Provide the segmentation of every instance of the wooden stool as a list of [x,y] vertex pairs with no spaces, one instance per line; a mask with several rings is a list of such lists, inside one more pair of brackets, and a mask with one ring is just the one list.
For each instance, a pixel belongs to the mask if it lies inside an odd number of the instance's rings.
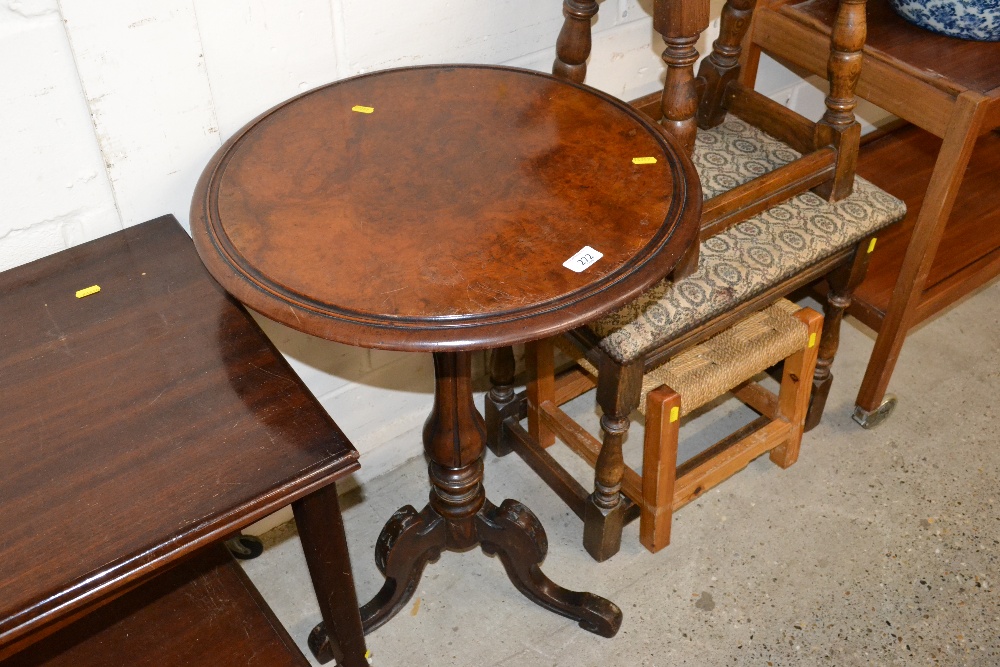
[[[640,541],[654,553],[670,543],[671,513],[739,471],[768,450],[772,461],[784,469],[797,461],[811,390],[811,379],[816,364],[819,338],[824,318],[817,312],[783,299],[764,310],[749,316],[711,339],[684,352],[643,377],[640,410],[646,417],[642,475],[626,466],[623,477],[622,493],[639,507]],[[729,391],[762,416],[677,467],[677,455],[680,418]],[[540,426],[550,429],[593,466],[600,451],[600,441],[579,429],[568,428],[569,419],[559,408],[554,391],[542,396],[541,387],[555,387],[554,381],[541,377],[531,380],[528,389],[528,429],[536,433]],[[780,391],[776,396],[751,378],[784,360]],[[575,360],[596,385],[597,369],[582,357]],[[530,348],[529,361],[537,370],[536,354],[552,357],[536,345]]]

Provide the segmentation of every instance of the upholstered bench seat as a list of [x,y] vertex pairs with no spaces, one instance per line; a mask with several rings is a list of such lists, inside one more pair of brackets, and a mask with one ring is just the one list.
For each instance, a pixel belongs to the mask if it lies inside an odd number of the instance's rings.
[[[906,213],[905,203],[857,176],[852,195],[832,205],[810,191],[800,194],[702,242],[698,268],[693,274],[676,282],[665,279],[629,304],[589,326],[602,339],[600,345],[617,362],[626,363],[749,299],[827,257],[902,218]],[[693,158],[700,177],[706,200],[798,158],[800,154],[731,114],[720,126],[698,134]]]

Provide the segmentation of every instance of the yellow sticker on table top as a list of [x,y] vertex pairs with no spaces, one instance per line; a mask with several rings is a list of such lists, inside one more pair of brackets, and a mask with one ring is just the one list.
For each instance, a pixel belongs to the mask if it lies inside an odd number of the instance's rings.
[[679,418],[679,406],[675,406],[670,409],[669,422],[671,423],[676,422]]
[[814,333],[810,333],[808,341],[808,348],[811,348],[815,346],[816,342],[816,333],[812,332]]
[[102,291],[99,285],[94,285],[77,291],[75,292],[76,298],[83,298]]
[[632,157],[632,163],[637,165],[652,164],[658,163],[656,157]]
[[352,107],[352,111],[362,113],[369,114],[373,113],[374,109],[373,107],[366,106],[360,105],[356,105]]
[[868,253],[872,253],[875,247],[877,239],[876,237],[873,237],[870,242],[869,246],[868,247]]

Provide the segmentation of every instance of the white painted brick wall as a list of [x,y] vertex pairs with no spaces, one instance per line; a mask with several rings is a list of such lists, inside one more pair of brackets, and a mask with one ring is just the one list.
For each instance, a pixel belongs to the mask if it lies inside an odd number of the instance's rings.
[[[549,70],[562,17],[560,0],[424,0],[416,4],[387,0],[121,0],[0,0],[0,184],[0,271],[168,212],[187,224],[191,192],[204,164],[224,140],[250,119],[285,98],[330,81],[379,68],[434,62],[497,63]],[[429,356],[357,349],[309,337],[264,320],[263,327],[362,452],[361,482],[421,453],[418,430],[431,406],[432,368]],[[662,76],[662,43],[651,26],[652,0],[604,0],[595,29],[589,83],[626,100],[659,89]],[[812,107],[823,94],[774,63],[762,66],[760,88],[784,103]],[[698,44],[704,54],[718,30],[715,23]],[[718,16],[722,0],[713,0],[713,16]],[[481,374],[485,356],[476,356]]]

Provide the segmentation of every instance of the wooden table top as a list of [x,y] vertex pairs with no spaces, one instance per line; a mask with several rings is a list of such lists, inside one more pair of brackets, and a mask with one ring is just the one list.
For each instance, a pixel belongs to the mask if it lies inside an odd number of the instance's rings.
[[[870,55],[891,62],[897,67],[954,95],[967,89],[985,93],[1000,88],[1000,42],[980,42],[943,36],[921,28],[905,20],[894,11],[887,0],[867,0],[867,34],[865,50]],[[831,26],[840,0],[791,0],[789,8],[826,26]]]
[[[243,303],[288,326],[332,340],[367,347],[408,350],[476,349],[526,341],[575,327],[627,301],[667,274],[696,235],[701,196],[694,168],[657,126],[622,102],[594,90],[534,72],[487,66],[433,66],[382,71],[336,82],[283,103],[246,126],[217,153],[203,175],[192,204],[192,229],[200,255],[214,276]],[[578,274],[562,264],[588,246],[604,256]]]
[[[6,521],[0,546],[0,654],[21,637],[106,596],[207,543],[219,539],[357,468],[357,452],[242,308],[206,273],[187,235],[172,217],[163,217],[0,274],[0,514]],[[97,284],[101,292],[79,299],[75,291]]]

